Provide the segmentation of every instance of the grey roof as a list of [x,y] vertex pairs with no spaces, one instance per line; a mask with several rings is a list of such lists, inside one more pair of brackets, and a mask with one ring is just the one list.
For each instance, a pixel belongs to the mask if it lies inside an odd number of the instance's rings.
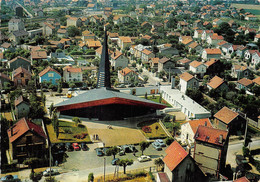
[[13,18],[8,22],[15,23],[21,22],[21,19]]
[[114,90],[102,87],[103,88],[101,88],[90,90],[77,96],[59,103],[54,106],[57,107],[64,106],[68,105],[82,103],[99,100],[113,98],[119,98],[137,101],[142,102],[159,105],[164,105],[145,99],[132,95],[120,92],[118,90]]
[[21,36],[28,36],[29,34],[27,31],[23,30],[18,30],[13,32],[12,32],[14,36],[18,37]]

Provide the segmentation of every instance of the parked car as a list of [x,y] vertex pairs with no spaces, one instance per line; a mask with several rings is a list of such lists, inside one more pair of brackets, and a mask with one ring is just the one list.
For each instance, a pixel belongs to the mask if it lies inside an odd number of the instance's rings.
[[71,143],[66,143],[65,146],[67,151],[70,152],[74,150],[74,148],[73,148]]
[[122,147],[121,146],[117,146],[117,147],[119,150],[118,155],[120,156],[125,155],[125,153]]
[[117,87],[120,88],[125,88],[127,87],[123,84],[121,84]]
[[86,86],[82,86],[84,87],[80,87],[80,90],[88,90],[90,89]]
[[139,152],[138,151],[134,145],[129,145],[129,147],[131,151],[137,153],[135,152]]
[[127,86],[130,87],[134,87],[136,86],[132,83],[131,83]]
[[76,88],[69,88],[68,91],[72,91],[76,90]]
[[104,150],[103,151],[104,155],[108,156],[109,155],[108,150],[110,149],[106,147],[102,149]]
[[140,83],[139,82],[137,86],[140,87],[144,87],[144,84]]
[[125,153],[129,153],[132,152],[129,146],[128,145],[124,145],[123,144],[122,149]]
[[87,151],[88,149],[88,147],[84,141],[82,144],[81,142],[81,148],[83,151]]
[[152,145],[155,149],[159,151],[163,149],[162,148],[160,144],[159,143],[155,141],[155,142],[152,143]]
[[49,176],[51,172],[51,175],[55,175],[59,174],[58,170],[53,168],[48,168],[44,171],[43,172],[43,176]]
[[18,175],[7,175],[3,177],[2,176],[1,181],[4,182],[16,182],[21,181],[18,177]]
[[46,88],[44,88],[43,87],[42,92],[48,92],[50,91]]
[[139,162],[141,162],[150,161],[151,159],[149,156],[143,155],[137,158]]
[[154,141],[158,143],[159,143],[161,147],[166,147],[166,145],[162,139],[158,139]]
[[120,159],[118,158],[114,158],[116,159],[113,159],[111,163],[112,165],[116,165]]
[[96,150],[97,156],[103,156],[104,154],[102,150],[103,149],[97,148]]
[[79,151],[80,149],[79,145],[77,144],[79,143],[73,143],[72,146],[75,151]]

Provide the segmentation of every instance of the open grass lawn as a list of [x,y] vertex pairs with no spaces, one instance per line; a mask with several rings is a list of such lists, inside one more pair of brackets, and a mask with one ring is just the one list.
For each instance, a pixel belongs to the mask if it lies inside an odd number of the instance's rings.
[[[151,96],[147,96],[147,99],[155,102],[160,103],[159,100],[160,96],[153,96],[155,97]],[[170,104],[163,99],[162,100],[162,104],[164,104],[168,107],[172,107]],[[142,96],[142,98],[146,98],[144,97]]]
[[[56,134],[54,131],[53,125],[51,124],[46,125],[50,139],[52,143],[73,142],[91,142],[88,132],[87,128],[83,125],[76,126],[75,123],[63,121],[59,121],[59,135],[57,140],[56,135]],[[85,138],[81,139],[74,138],[73,136],[76,135],[81,135],[84,134],[82,133],[87,134]],[[68,132],[70,133],[65,133]]]
[[232,3],[231,6],[234,7],[238,8],[242,8],[247,11],[249,9],[260,10],[260,6],[259,5],[249,4],[238,4]]
[[[146,122],[139,123],[138,126],[142,128],[144,126],[149,126],[151,129],[151,133],[147,133],[141,130],[141,131],[147,139],[148,138],[156,138],[167,137],[167,135],[164,131],[163,129],[157,121],[144,121]],[[156,126],[158,126],[158,130],[156,130]]]

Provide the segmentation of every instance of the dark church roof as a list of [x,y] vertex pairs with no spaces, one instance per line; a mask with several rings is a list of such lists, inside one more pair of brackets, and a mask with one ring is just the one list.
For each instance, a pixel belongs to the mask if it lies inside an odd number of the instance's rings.
[[104,105],[113,104],[118,104],[137,105],[141,105],[154,108],[157,109],[163,109],[167,106],[145,99],[136,96],[105,88],[100,88],[98,89],[94,89],[67,100],[62,102],[55,105],[58,109],[60,111],[64,110],[81,108],[88,107]]

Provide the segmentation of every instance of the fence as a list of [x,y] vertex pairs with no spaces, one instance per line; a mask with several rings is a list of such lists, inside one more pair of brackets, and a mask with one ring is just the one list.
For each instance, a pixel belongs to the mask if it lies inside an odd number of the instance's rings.
[[[141,172],[149,173],[147,172],[151,171],[152,173],[157,172],[158,172],[156,166],[152,166],[138,169],[132,170],[127,170],[127,169],[126,167],[126,172],[127,174],[122,173],[124,172],[118,172],[118,168],[123,169],[123,167],[121,167],[117,166],[116,168],[115,166],[115,170],[114,174],[109,174],[105,175],[105,181],[115,180],[121,178],[127,177],[127,175],[131,174],[135,174]],[[104,180],[104,176],[97,176],[99,177],[95,177],[94,181],[97,182],[103,182]]]

